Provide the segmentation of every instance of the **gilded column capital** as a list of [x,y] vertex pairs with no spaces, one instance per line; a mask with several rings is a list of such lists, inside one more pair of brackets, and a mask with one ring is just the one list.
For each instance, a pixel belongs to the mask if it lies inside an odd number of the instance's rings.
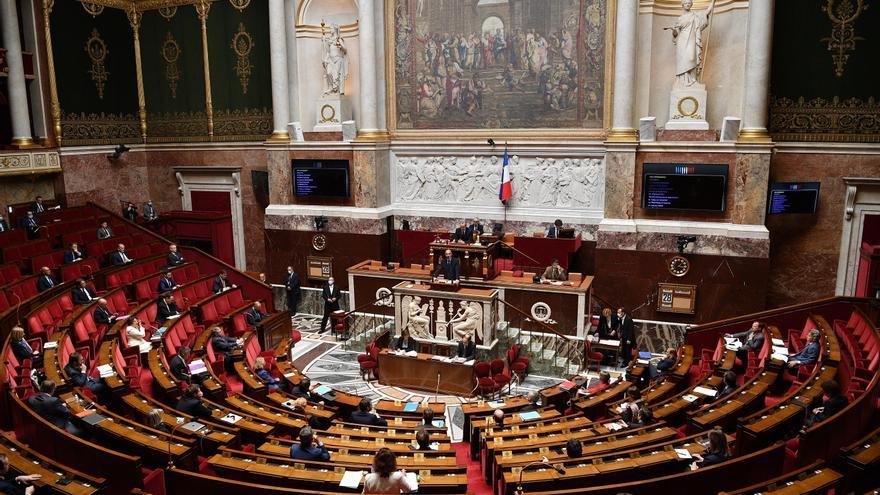
[[135,4],[131,4],[126,10],[126,14],[130,23],[131,27],[133,31],[139,31],[143,14],[140,10],[138,10]]
[[203,23],[207,21],[211,5],[211,0],[200,0],[194,4],[197,14],[199,18]]

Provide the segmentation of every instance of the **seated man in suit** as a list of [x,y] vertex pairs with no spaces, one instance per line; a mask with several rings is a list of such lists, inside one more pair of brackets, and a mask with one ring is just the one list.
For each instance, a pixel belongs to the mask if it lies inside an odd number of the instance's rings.
[[323,444],[315,435],[311,427],[305,426],[299,431],[299,443],[291,445],[290,454],[291,458],[299,460],[312,461],[330,461],[330,454]]
[[32,204],[31,209],[35,214],[44,213],[47,209],[43,202],[43,198],[39,195],[35,197],[35,202]]
[[417,428],[432,428],[434,427],[433,423],[434,419],[434,410],[429,407],[424,408],[422,422],[417,425]]
[[372,404],[368,398],[362,398],[356,411],[352,412],[349,421],[353,423],[377,426],[387,426],[387,421],[371,411],[372,409]]
[[54,381],[48,380],[44,380],[40,385],[40,392],[27,400],[27,405],[37,414],[58,428],[63,429],[74,435],[79,436],[83,433],[81,429],[74,425],[70,420],[71,414],[66,404],[58,398],[54,396],[56,385]]
[[266,314],[262,312],[262,303],[256,300],[246,314],[246,321],[249,326],[255,326],[259,323],[266,318]]
[[161,324],[165,323],[167,320],[180,314],[179,309],[174,300],[174,295],[170,292],[166,292],[161,295],[157,304],[157,308],[156,321]]
[[555,219],[553,226],[550,227],[546,235],[547,238],[556,238],[559,236],[559,232],[563,226],[563,222],[559,219]]
[[538,391],[531,391],[527,396],[529,403],[519,410],[522,412],[538,411],[541,406],[540,401],[541,397]]
[[26,231],[28,239],[37,239],[39,236],[39,232],[40,226],[32,211],[28,211],[26,217],[21,220],[21,225]]
[[199,385],[190,384],[182,395],[175,408],[177,410],[196,419],[203,418],[212,418],[212,411],[203,403],[203,393]]
[[723,381],[719,389],[719,393],[715,396],[715,400],[719,399],[732,393],[738,388],[737,380],[737,376],[735,372],[731,370],[725,372],[723,377]]
[[84,253],[80,249],[77,243],[75,242],[70,244],[68,250],[65,251],[64,256],[63,263],[68,264],[73,263],[84,259]]
[[2,215],[0,215],[0,232],[5,232],[10,230],[10,226]]
[[458,228],[454,232],[452,240],[453,242],[462,243],[471,243],[472,239],[470,231],[467,226],[465,222],[461,222]]
[[74,352],[69,355],[67,364],[64,368],[64,372],[67,376],[69,383],[76,387],[86,387],[93,393],[102,404],[107,404],[111,396],[110,390],[102,380],[89,375],[82,356],[79,352]]
[[439,262],[434,274],[434,278],[438,278],[442,275],[444,279],[452,281],[458,281],[460,277],[461,267],[458,259],[454,258],[451,250],[447,249],[444,254],[443,259]]
[[[312,399],[311,387],[310,378],[303,376],[300,381],[297,385],[292,386],[290,393],[292,395],[299,398],[304,398],[308,400]],[[322,400],[319,397],[318,401]]]
[[541,277],[542,280],[547,281],[563,281],[567,280],[567,274],[565,270],[561,267],[558,259],[553,259],[551,265],[546,268]]
[[749,350],[755,353],[760,352],[763,346],[765,338],[764,334],[765,324],[757,321],[754,321],[748,330],[734,334],[726,335],[727,336],[739,339],[746,337],[745,343],[736,351],[737,355],[740,359],[747,359]]
[[207,373],[200,373],[196,375],[191,375],[188,363],[191,352],[190,347],[183,346],[177,349],[177,355],[169,362],[170,372],[177,380],[190,384],[194,381],[199,383],[207,378],[210,375]]
[[98,230],[97,231],[97,239],[100,240],[107,239],[113,236],[112,230],[109,226],[107,221],[102,221]]
[[817,363],[820,355],[821,349],[818,341],[821,335],[820,331],[814,328],[808,333],[807,344],[800,352],[789,357],[787,365],[790,368],[796,368],[803,365],[813,365]]
[[30,360],[32,369],[38,369],[43,368],[43,355],[39,351],[35,351],[25,337],[25,330],[20,326],[14,326],[11,331],[10,336],[10,346],[15,357],[21,362],[26,360]]
[[104,325],[111,326],[116,322],[117,316],[110,311],[107,300],[103,298],[99,298],[95,309],[93,313],[93,319],[97,326]]
[[235,373],[234,362],[232,355],[233,351],[237,348],[238,344],[237,339],[224,335],[221,327],[217,326],[212,329],[211,344],[215,352],[222,354],[224,357],[224,367],[227,373],[231,374]]
[[676,362],[678,354],[676,348],[667,348],[664,358],[657,362],[649,364],[649,374],[651,379],[656,378],[668,372]]
[[823,391],[823,395],[814,397],[808,409],[808,413],[804,424],[804,428],[808,428],[814,424],[818,423],[836,414],[845,408],[848,404],[848,400],[841,392],[841,388],[837,381],[833,380],[829,380],[824,382],[820,385]]
[[179,253],[176,245],[173,244],[169,246],[169,253],[167,257],[167,261],[169,266],[177,266],[183,264],[185,261],[183,255]]
[[38,474],[16,475],[10,472],[10,463],[7,454],[0,454],[0,493],[7,495],[44,495],[50,491],[45,484],[38,493],[32,483],[41,479],[42,475]]
[[111,257],[111,261],[114,266],[123,266],[132,262],[134,260],[128,256],[126,249],[124,244],[119,243],[116,250]]
[[138,215],[136,206],[132,202],[128,202],[123,211],[123,217],[128,220],[132,222],[136,222]]
[[40,270],[41,274],[37,281],[37,288],[38,292],[42,292],[51,288],[55,286],[57,282],[53,276],[51,270],[47,267],[43,266]]
[[162,293],[169,292],[179,287],[179,286],[174,279],[171,271],[167,269],[159,279],[158,284],[158,288],[157,292],[161,294]]
[[71,291],[72,302],[76,305],[84,305],[89,304],[92,300],[97,298],[95,292],[89,287],[84,279],[80,278],[76,280],[76,286]]
[[415,434],[415,445],[410,445],[409,449],[414,451],[431,450],[431,444],[430,435],[427,430],[423,429],[418,429]]
[[478,218],[474,218],[471,225],[468,226],[468,231],[469,231],[472,242],[477,242],[478,237],[482,236],[484,233],[484,226],[480,222]]
[[407,352],[415,350],[415,341],[411,338],[407,329],[403,329],[400,336],[397,340],[395,344],[394,349],[407,351]]
[[475,358],[476,347],[474,342],[472,341],[472,337],[470,334],[466,334],[462,341],[458,342],[457,347],[457,357],[462,358],[466,360],[471,360]]
[[228,279],[228,275],[225,270],[221,270],[217,278],[215,278],[213,283],[212,290],[215,293],[220,293],[227,290],[238,287],[236,285],[231,283]]

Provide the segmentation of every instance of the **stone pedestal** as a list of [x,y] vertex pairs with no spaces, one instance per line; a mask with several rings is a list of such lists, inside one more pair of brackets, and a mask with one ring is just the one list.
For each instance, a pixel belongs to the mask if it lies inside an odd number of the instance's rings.
[[317,111],[316,118],[315,132],[342,132],[342,122],[351,120],[351,110],[349,102],[344,96],[338,95],[327,95],[318,99],[316,107]]
[[673,89],[670,95],[669,120],[664,128],[672,130],[708,130],[709,126],[706,120],[706,108],[707,94],[704,85],[698,83],[688,88],[682,89]]

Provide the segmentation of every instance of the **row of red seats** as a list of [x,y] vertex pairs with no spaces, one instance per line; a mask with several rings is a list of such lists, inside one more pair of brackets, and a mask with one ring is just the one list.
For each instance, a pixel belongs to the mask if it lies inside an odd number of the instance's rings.
[[246,301],[244,300],[241,288],[233,288],[219,294],[215,297],[205,302],[199,306],[199,318],[202,323],[206,325],[220,322],[222,317],[245,305]]
[[15,263],[20,266],[24,266],[24,260],[28,259],[37,253],[44,253],[50,251],[53,247],[48,239],[37,239],[11,245],[4,246],[0,252],[3,263]]
[[142,260],[138,260],[134,263],[119,267],[109,269],[105,276],[105,287],[111,289],[128,285],[134,281],[157,272],[167,265],[167,260],[165,256],[157,255],[153,255]]
[[0,265],[0,286],[2,286],[15,281],[23,277],[19,266],[13,263],[6,264]]
[[839,339],[843,341],[847,350],[852,358],[852,362],[856,375],[863,379],[868,379],[877,372],[880,361],[880,338],[874,333],[871,325],[860,311],[855,310],[847,321],[839,320],[834,320],[834,329]]
[[[75,313],[75,317],[68,320],[67,325],[72,331],[73,337],[77,346],[86,346],[92,351],[92,355],[94,355],[107,330],[107,324],[97,324],[94,320],[94,305],[89,305],[79,312]],[[114,314],[127,314],[131,308],[131,304],[127,300],[124,293],[121,289],[117,289],[101,295],[108,301],[108,310]]]

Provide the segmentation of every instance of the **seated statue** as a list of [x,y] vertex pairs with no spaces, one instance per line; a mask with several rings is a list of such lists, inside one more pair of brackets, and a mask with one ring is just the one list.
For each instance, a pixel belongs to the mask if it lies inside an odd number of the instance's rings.
[[421,297],[415,296],[409,304],[408,311],[408,322],[406,326],[412,336],[419,338],[431,338],[429,330],[429,320],[426,315],[427,309],[427,305],[421,306]]
[[459,310],[456,314],[454,318],[450,320],[455,337],[460,340],[464,339],[465,335],[469,335],[473,339],[480,327],[479,323],[482,316],[476,306],[465,301],[461,301]]

